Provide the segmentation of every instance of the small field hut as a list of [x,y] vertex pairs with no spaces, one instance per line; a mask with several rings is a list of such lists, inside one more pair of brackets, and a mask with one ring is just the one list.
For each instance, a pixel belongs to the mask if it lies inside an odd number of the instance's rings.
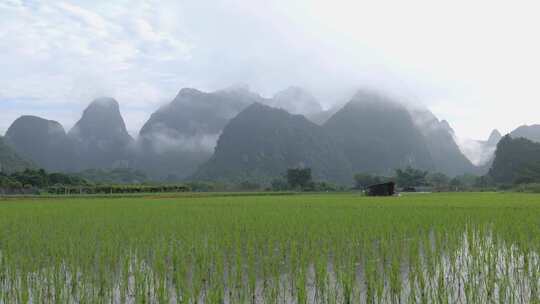
[[366,195],[371,196],[393,196],[395,193],[395,183],[393,182],[386,182],[388,183],[384,183],[372,185],[368,187],[367,186]]

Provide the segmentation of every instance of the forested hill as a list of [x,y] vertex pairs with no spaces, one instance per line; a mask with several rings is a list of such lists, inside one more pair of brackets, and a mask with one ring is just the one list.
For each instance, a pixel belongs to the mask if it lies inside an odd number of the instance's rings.
[[463,174],[473,174],[486,173],[479,170],[463,153],[454,139],[455,137],[454,131],[450,126],[448,122],[444,120],[440,121],[432,112],[426,109],[410,109],[416,126],[424,136],[425,141],[431,157],[434,163],[435,171],[444,173],[450,176],[455,176]]
[[74,145],[70,142],[62,125],[55,121],[43,119],[39,117],[26,115],[15,120],[6,133],[6,138],[13,147],[22,157],[32,160],[41,167],[53,171],[68,171],[73,167],[74,159]]
[[326,132],[323,128],[308,120],[303,115],[293,115],[283,110],[270,107],[259,103],[255,103],[244,110],[226,126],[219,140],[214,155],[195,175],[194,179],[211,180],[254,180],[260,182],[268,182],[274,178],[280,177],[288,168],[297,167],[311,167],[317,180],[327,180],[344,183],[351,182],[352,172],[348,161],[337,143]]
[[225,125],[241,111],[254,102],[262,102],[263,98],[243,87],[236,87],[212,92],[204,92],[191,88],[183,88],[172,101],[153,113],[140,131],[137,152],[137,168],[143,170],[152,178],[184,178],[194,173],[199,165],[207,161],[212,156],[215,145]]
[[526,138],[517,138],[507,135],[501,139],[497,147],[492,167],[489,174],[496,183],[511,184],[535,182],[540,180],[540,143],[536,143]]
[[25,159],[16,153],[14,149],[8,145],[3,137],[0,137],[0,172],[9,173],[19,171],[29,168],[33,168],[36,166],[30,161]]
[[[452,129],[446,121],[441,121],[427,110],[412,110],[398,98],[389,97],[383,93],[366,90],[360,91],[347,102],[329,110],[324,110],[316,99],[302,88],[291,87],[270,98],[264,98],[244,87],[235,87],[206,93],[189,87],[182,89],[172,101],[151,114],[135,139],[130,136],[120,110],[120,104],[113,98],[104,97],[93,100],[73,128],[67,132],[58,122],[33,116],[23,116],[16,120],[8,130],[6,137],[19,155],[46,170],[72,173],[93,169],[111,170],[120,168],[142,171],[151,181],[183,181],[191,176],[209,179],[244,179],[251,176],[266,180],[284,172],[288,166],[311,166],[315,176],[327,181],[352,183],[353,173],[393,174],[394,169],[410,167],[442,173],[452,176],[480,172],[464,155],[456,143]],[[231,162],[233,154],[247,156],[249,161]]]
[[435,164],[431,156],[424,136],[415,125],[409,111],[401,104],[380,94],[362,91],[356,94],[351,101],[329,119],[323,126],[331,136],[338,140],[351,164],[354,172],[388,173],[397,168],[403,168],[409,166],[429,170],[435,170]]
[[129,162],[129,147],[133,142],[133,138],[128,134],[125,123],[121,114],[119,104],[115,99],[104,97],[96,99],[86,108],[81,117],[72,129],[68,132],[68,136],[72,141],[75,146],[76,158],[83,161],[74,164],[74,169],[78,170],[119,166],[123,166]]
[[510,133],[513,138],[517,138],[521,137],[526,138],[532,141],[536,142],[540,142],[540,125],[524,125],[519,127]]

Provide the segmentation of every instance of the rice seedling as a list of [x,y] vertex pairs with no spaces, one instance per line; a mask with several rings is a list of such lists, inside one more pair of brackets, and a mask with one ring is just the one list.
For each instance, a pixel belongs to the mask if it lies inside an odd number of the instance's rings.
[[538,252],[540,241],[540,196],[529,194],[466,193],[453,194],[412,195],[395,198],[368,198],[352,194],[269,196],[256,196],[81,198],[0,201],[0,303],[341,303],[532,303],[540,301],[540,259]]

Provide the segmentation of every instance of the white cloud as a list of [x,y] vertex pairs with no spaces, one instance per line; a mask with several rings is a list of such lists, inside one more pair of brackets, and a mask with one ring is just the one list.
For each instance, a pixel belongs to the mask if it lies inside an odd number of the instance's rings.
[[64,14],[66,16],[72,19],[76,23],[81,22],[82,27],[88,28],[90,30],[96,35],[101,37],[105,37],[109,36],[109,30],[108,30],[110,26],[106,20],[98,14],[75,5],[70,4],[65,2],[61,2],[56,5]]
[[490,161],[494,155],[496,147],[492,146],[487,146],[486,144],[479,141],[468,139],[456,139],[462,153],[467,156],[468,159],[474,164],[480,166],[484,165]]
[[[146,18],[143,11],[130,13],[140,14],[138,23],[146,26],[144,30],[136,29],[128,20],[111,15],[98,13],[95,9],[65,2],[51,1],[36,4],[22,3],[3,3],[4,7],[0,14],[0,49],[7,51],[0,59],[0,65],[4,68],[0,74],[1,93],[4,98],[37,98],[36,102],[53,103],[73,102],[83,105],[87,103],[93,98],[104,95],[121,96],[129,96],[128,107],[133,103],[155,104],[170,96],[171,92],[164,90],[158,78],[162,76],[159,65],[168,65],[171,58],[189,58],[189,46],[182,39],[159,33]],[[132,93],[137,90],[139,85],[138,94]],[[154,38],[149,39],[150,32]],[[161,92],[160,96],[155,92]]]

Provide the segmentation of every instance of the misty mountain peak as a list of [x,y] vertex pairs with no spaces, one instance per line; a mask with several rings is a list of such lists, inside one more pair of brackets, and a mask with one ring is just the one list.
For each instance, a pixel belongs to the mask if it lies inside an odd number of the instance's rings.
[[213,92],[205,92],[194,89],[183,88],[173,101],[154,112],[142,128],[140,132],[140,142],[142,149],[146,154],[141,162],[143,168],[153,176],[160,176],[172,174],[179,177],[185,177],[195,171],[199,165],[208,160],[212,154],[218,138],[226,124],[239,113],[251,104],[265,100],[261,97],[244,88],[236,89],[226,89]]
[[408,108],[416,126],[423,136],[435,165],[436,170],[451,176],[458,175],[464,173],[473,173],[476,169],[472,163],[462,151],[456,140],[455,132],[447,120],[440,120],[426,107],[415,105],[409,105]]
[[425,136],[428,137],[434,133],[440,132],[444,132],[453,137],[455,135],[455,131],[447,120],[440,120],[427,108],[423,106],[413,105],[407,105],[407,106],[416,126],[420,129]]
[[540,125],[536,124],[532,125],[523,125],[519,127],[515,130],[510,133],[510,134],[513,138],[517,138],[522,137],[530,140],[536,142],[540,142]]
[[442,120],[440,123],[440,127],[442,128],[451,134],[455,134],[455,132],[447,120]]
[[496,146],[502,138],[502,134],[496,129],[494,129],[491,133],[487,141],[487,144],[491,146]]
[[259,119],[267,115],[275,117],[294,117],[297,119],[305,121],[311,123],[305,116],[298,114],[293,114],[283,109],[267,105],[259,102],[255,102],[247,107],[243,111],[239,113],[237,117],[249,117]]
[[285,113],[288,112],[283,109],[278,108],[274,107],[259,102],[255,102],[245,108],[246,109],[239,114],[245,115],[245,113],[254,112],[264,112],[268,111]]
[[189,98],[194,97],[205,93],[193,88],[182,88],[177,95],[174,100],[179,100],[185,98]]
[[244,84],[238,84],[219,90],[218,90],[213,93],[223,97],[232,98],[236,98],[242,100],[249,100],[262,101],[263,99],[259,94],[252,91],[248,85]]
[[93,108],[119,108],[119,104],[114,98],[108,97],[100,97],[92,101],[88,108],[90,109]]
[[255,102],[250,105],[246,107],[246,109],[242,112],[249,111],[255,111],[268,110],[273,108],[269,106],[261,103],[259,102]]
[[40,132],[38,133],[46,132],[43,134],[56,134],[65,135],[65,131],[62,125],[56,121],[50,120],[45,119],[37,116],[29,115],[23,115],[15,120],[9,128],[5,135],[8,137],[13,137],[17,135],[21,134],[21,132]]
[[32,160],[38,165],[48,170],[64,170],[69,168],[69,143],[64,129],[60,123],[35,116],[26,115],[20,117],[13,122],[6,133],[6,138],[9,142],[22,157]]
[[355,93],[351,100],[350,104],[371,103],[369,104],[377,103],[381,104],[397,106],[402,107],[403,105],[387,96],[382,93],[372,90],[367,90],[363,89],[365,90],[360,90]]
[[246,93],[253,93],[249,85],[244,83],[237,83],[239,84],[235,84],[220,90],[221,91],[227,92]]
[[203,180],[250,180],[269,183],[273,178],[278,178],[289,168],[302,165],[312,168],[315,179],[345,183],[349,182],[351,174],[350,165],[345,156],[332,137],[327,134],[323,128],[309,121],[302,115],[295,115],[283,110],[256,102],[247,107],[228,123],[220,137],[213,156],[208,162],[201,167],[194,177]]
[[386,174],[397,168],[409,166],[425,169],[433,168],[433,162],[422,134],[417,128],[409,111],[404,105],[381,95],[365,91],[361,91],[355,95],[351,101],[329,119],[323,126],[336,138],[340,138],[346,154],[352,164],[354,172],[365,172]]
[[115,99],[107,97],[103,97],[93,100],[90,104],[84,111],[81,118],[69,132],[68,136],[77,145],[77,158],[86,160],[79,169],[96,168],[112,168],[116,163],[127,161],[127,148],[134,141],[127,131],[125,123],[121,114],[119,104]]
[[292,86],[288,88],[275,94],[272,100],[271,105],[278,108],[284,109],[292,114],[296,114],[311,115],[317,113],[319,113],[323,111],[322,107],[317,99],[307,91],[300,87]]
[[92,139],[100,140],[105,139],[109,140],[114,139],[120,139],[122,142],[131,140],[131,136],[128,133],[120,111],[119,103],[115,99],[107,97],[102,97],[91,102],[89,106],[85,109],[81,118],[69,132],[70,136],[83,140]]
[[209,93],[190,88],[182,88],[173,101],[152,114],[151,118],[147,121],[141,130],[140,135],[146,137],[165,133],[169,136],[178,137],[191,137],[203,134],[219,134],[229,120],[250,104],[260,100],[261,97],[243,94],[246,92],[223,90]]

